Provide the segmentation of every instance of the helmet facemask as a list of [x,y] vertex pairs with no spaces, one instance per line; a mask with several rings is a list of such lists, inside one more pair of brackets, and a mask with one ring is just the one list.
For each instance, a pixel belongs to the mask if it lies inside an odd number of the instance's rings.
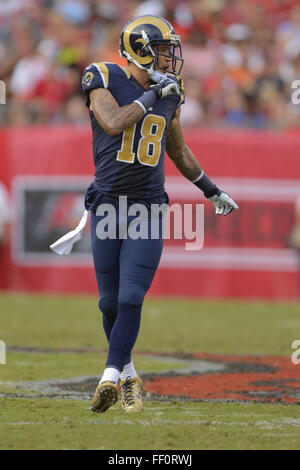
[[174,75],[179,75],[181,71],[183,66],[183,62],[181,46],[180,44],[169,44],[169,53],[167,54],[160,52],[158,46],[163,44],[159,44],[156,46],[158,47],[154,46],[153,47],[155,54],[155,58],[154,67],[161,71],[166,72],[166,70],[160,67],[159,64],[159,58],[162,57],[168,57],[172,59],[172,60],[171,69],[172,67],[171,73],[176,74]]
[[[159,57],[167,57],[172,59],[172,69],[171,73],[177,75],[181,72],[183,65],[182,51],[179,36],[174,34],[170,36],[174,36],[169,40],[164,40],[156,41],[158,40],[149,41],[148,36],[143,29],[142,33],[144,45],[141,49],[142,53],[152,56],[155,59],[151,65],[152,70],[155,68],[163,72],[167,71],[159,66]],[[158,47],[162,45],[168,45],[169,49],[169,53],[167,54],[160,52]]]

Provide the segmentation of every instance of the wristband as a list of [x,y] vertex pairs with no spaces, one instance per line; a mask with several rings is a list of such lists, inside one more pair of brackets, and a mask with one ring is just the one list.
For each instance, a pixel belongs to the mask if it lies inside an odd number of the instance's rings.
[[149,90],[145,92],[140,97],[133,101],[137,103],[143,108],[145,114],[149,108],[152,107],[157,100],[157,95],[155,91],[156,90]]
[[197,187],[203,191],[205,198],[209,198],[217,194],[219,195],[220,191],[217,187],[202,170],[202,172],[198,178],[194,181],[193,182]]

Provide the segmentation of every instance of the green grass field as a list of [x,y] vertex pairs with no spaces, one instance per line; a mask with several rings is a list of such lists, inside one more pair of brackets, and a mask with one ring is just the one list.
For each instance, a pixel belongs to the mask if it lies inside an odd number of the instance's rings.
[[[121,414],[119,403],[101,415],[93,414],[89,408],[89,397],[77,399],[73,397],[50,397],[44,389],[40,389],[35,385],[49,379],[70,379],[83,376],[92,377],[100,376],[104,366],[107,346],[97,306],[97,299],[93,297],[47,297],[36,295],[0,294],[0,339],[5,341],[7,348],[6,365],[0,365],[0,449],[300,449],[300,405],[253,403],[233,403],[172,400],[154,400],[146,396],[144,412],[137,415]],[[296,304],[231,302],[218,302],[195,300],[150,299],[145,302],[140,333],[135,349],[138,353],[135,360],[137,370],[144,373],[156,373],[167,370],[175,371],[187,366],[175,358],[188,353],[206,352],[211,354],[291,356],[291,342],[300,338],[299,323],[300,306]]]

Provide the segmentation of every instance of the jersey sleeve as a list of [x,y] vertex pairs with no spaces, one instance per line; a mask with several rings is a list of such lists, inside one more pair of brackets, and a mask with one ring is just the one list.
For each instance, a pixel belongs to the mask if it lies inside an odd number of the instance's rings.
[[85,93],[87,100],[86,104],[89,108],[90,102],[89,94],[93,89],[102,88],[108,88],[108,69],[105,63],[99,63],[97,64],[92,64],[86,68],[82,76],[82,81],[81,83],[83,92]]

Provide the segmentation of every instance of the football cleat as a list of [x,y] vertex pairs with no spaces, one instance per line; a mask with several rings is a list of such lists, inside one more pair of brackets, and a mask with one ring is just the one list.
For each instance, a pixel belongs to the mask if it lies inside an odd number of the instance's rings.
[[124,380],[120,382],[120,386],[122,406],[122,411],[127,412],[141,412],[143,408],[142,396],[142,379],[138,376],[132,379],[128,377]]
[[93,399],[91,403],[91,410],[99,413],[104,412],[118,401],[118,391],[116,385],[112,382],[108,381],[104,381],[97,386]]

